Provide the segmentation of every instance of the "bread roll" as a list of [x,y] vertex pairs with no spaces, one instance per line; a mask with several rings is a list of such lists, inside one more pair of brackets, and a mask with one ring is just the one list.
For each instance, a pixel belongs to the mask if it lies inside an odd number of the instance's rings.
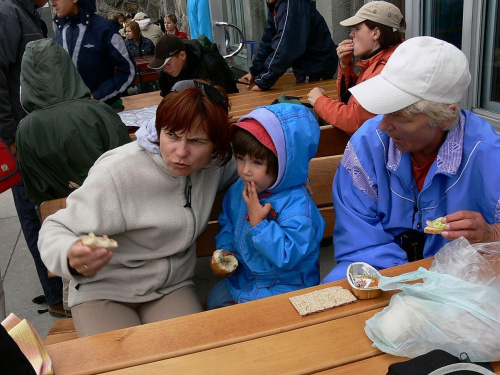
[[215,275],[222,276],[226,276],[231,273],[235,271],[238,265],[238,261],[234,254],[229,251],[225,250],[219,250],[214,251],[211,261],[210,266]]
[[97,236],[92,232],[87,236],[80,239],[82,245],[90,247],[91,249],[104,248],[108,249],[108,250],[112,251],[118,247],[118,243],[114,240],[109,238],[105,235],[101,237]]

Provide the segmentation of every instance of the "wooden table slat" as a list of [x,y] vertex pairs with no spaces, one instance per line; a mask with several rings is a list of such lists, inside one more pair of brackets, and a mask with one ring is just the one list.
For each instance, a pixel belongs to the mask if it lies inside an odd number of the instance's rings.
[[234,374],[302,374],[313,373],[357,361],[361,359],[374,356],[381,352],[377,349],[372,347],[372,342],[363,332],[366,320],[382,309],[377,309],[300,329],[243,342],[210,350],[203,351],[184,356],[159,361],[107,373],[111,375],[126,374],[161,374],[167,372],[175,374],[197,374],[201,373]]
[[[337,99],[336,86],[336,81],[335,79],[318,82],[295,84],[292,73],[282,76],[275,86],[271,90],[265,91],[250,91],[246,85],[238,85],[241,92],[229,95],[230,102],[232,107],[230,113],[232,117],[232,121],[236,121],[242,116],[247,114],[257,106],[265,105],[269,105],[282,94],[301,97],[301,101],[307,103],[307,93],[313,88],[317,86],[324,88],[327,94],[332,98]],[[129,96],[122,98],[126,111],[138,109],[159,104],[162,99],[158,91],[148,93]]]

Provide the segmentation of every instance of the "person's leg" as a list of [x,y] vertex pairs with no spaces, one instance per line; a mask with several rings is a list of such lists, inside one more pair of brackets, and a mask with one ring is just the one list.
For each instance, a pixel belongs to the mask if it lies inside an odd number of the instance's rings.
[[49,278],[46,266],[41,259],[37,244],[39,231],[41,227],[41,223],[33,204],[26,196],[23,181],[11,189],[13,194],[16,209],[26,243],[35,263],[36,268],[40,282],[42,286],[48,305],[57,305],[62,303],[62,281],[60,277]]
[[226,279],[224,279],[215,285],[208,293],[206,299],[206,306],[207,310],[209,310],[232,305],[235,303],[227,287]]
[[203,311],[202,307],[197,295],[195,287],[190,285],[178,289],[156,300],[147,303],[143,303],[138,309],[141,320],[143,324],[155,322],[191,314]]
[[110,331],[129,327],[141,325],[141,321],[137,312],[137,304],[130,304],[107,300],[99,300],[97,301],[91,301],[76,305],[71,308],[73,320],[78,337],[82,337]]

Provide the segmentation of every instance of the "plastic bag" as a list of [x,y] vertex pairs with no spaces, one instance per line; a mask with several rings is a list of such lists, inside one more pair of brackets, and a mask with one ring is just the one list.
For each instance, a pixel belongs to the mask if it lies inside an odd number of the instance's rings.
[[500,276],[500,243],[483,243],[471,245],[464,237],[460,238],[447,244],[436,254],[430,269],[432,272],[445,273],[451,275],[472,283],[495,286],[500,291]]
[[[447,245],[437,254],[431,270],[422,269],[391,278],[382,276],[378,286],[383,290],[402,289],[401,293],[396,294],[392,297],[389,305],[366,322],[365,332],[377,348],[387,353],[400,356],[415,357],[436,349],[442,349],[456,356],[465,351],[473,362],[487,362],[500,360],[500,291],[496,286],[497,278],[495,270],[500,252],[500,243],[476,245],[472,246],[464,239],[459,239]],[[417,280],[423,278],[423,283],[403,284],[404,282]],[[470,282],[463,279],[470,279],[476,283]],[[466,263],[467,259],[473,263]]]

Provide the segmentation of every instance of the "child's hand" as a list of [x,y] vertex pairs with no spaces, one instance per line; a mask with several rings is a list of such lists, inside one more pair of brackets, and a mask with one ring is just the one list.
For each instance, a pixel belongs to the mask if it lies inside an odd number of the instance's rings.
[[250,223],[252,227],[258,224],[267,217],[271,209],[271,203],[266,203],[263,207],[260,203],[257,192],[255,188],[255,182],[245,182],[245,187],[244,187],[242,196],[247,206]]

